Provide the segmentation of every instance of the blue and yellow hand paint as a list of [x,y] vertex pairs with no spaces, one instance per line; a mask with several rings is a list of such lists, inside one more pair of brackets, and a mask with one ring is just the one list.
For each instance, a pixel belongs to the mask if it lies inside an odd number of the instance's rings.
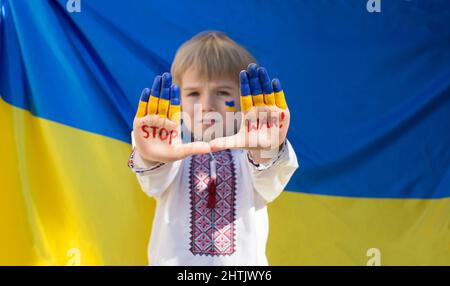
[[147,115],[158,114],[162,118],[168,118],[176,123],[180,123],[180,114],[181,110],[180,101],[180,90],[178,86],[172,84],[172,77],[170,73],[165,73],[161,76],[159,75],[155,77],[151,90],[146,88],[142,91],[136,115],[136,117],[143,117]]
[[281,87],[281,83],[278,79],[274,79],[271,81],[266,69],[262,67],[258,67],[253,63],[248,66],[247,70],[240,71],[241,107],[244,112],[250,109],[254,106],[275,105],[281,109],[288,109],[284,93]]

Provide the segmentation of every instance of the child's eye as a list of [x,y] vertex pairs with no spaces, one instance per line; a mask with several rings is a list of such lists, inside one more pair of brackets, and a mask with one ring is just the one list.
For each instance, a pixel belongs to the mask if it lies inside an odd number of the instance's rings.
[[199,96],[199,93],[197,92],[191,92],[190,94],[189,92],[187,96],[194,97]]
[[228,96],[231,94],[229,92],[225,91],[218,91],[218,93],[217,94],[221,96]]

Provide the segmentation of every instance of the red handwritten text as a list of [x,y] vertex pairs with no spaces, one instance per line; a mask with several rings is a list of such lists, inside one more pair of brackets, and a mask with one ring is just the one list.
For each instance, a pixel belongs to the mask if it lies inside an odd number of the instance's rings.
[[178,131],[176,130],[172,130],[170,131],[163,127],[162,128],[155,126],[141,125],[141,129],[144,135],[142,136],[146,139],[150,137],[153,138],[159,137],[159,139],[163,141],[168,140],[169,144],[171,144],[173,139],[177,137],[178,135]]
[[281,113],[281,118],[279,126],[278,123],[278,118],[276,117],[271,117],[269,121],[266,116],[261,119],[257,118],[255,123],[255,121],[246,120],[247,130],[249,132],[252,130],[257,130],[261,129],[264,125],[268,128],[274,127],[277,126],[280,128],[282,127],[282,123],[280,123],[284,120],[285,116],[284,113]]

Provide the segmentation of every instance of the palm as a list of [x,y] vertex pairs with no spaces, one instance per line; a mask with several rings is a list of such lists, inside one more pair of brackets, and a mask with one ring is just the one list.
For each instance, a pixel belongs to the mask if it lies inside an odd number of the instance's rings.
[[202,154],[210,151],[209,144],[202,142],[195,142],[186,144],[182,144],[180,126],[180,94],[179,87],[171,84],[171,74],[165,73],[163,77],[159,76],[156,77],[151,91],[147,89],[143,91],[136,116],[133,125],[136,147],[141,157],[150,162],[168,162],[175,161],[194,154]]
[[265,68],[257,68],[255,64],[250,64],[247,71],[242,71],[240,75],[241,89],[241,107],[243,114],[240,129],[236,135],[214,139],[210,143],[212,151],[234,148],[241,148],[253,150],[275,149],[285,140],[289,126],[290,120],[290,114],[285,101],[284,94],[279,81],[275,79],[271,81]]

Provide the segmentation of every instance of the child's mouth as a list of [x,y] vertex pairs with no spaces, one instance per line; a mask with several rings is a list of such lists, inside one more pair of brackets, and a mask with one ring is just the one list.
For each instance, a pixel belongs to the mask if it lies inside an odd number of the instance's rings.
[[204,125],[212,125],[216,123],[216,120],[214,119],[205,119],[201,120],[201,123]]

